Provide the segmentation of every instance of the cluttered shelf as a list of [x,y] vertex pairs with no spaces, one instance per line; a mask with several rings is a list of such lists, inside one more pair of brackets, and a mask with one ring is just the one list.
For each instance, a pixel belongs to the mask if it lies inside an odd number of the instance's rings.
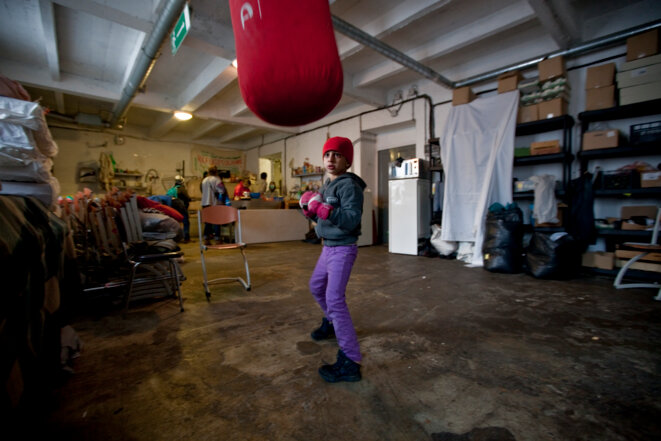
[[615,238],[619,238],[636,242],[649,242],[652,235],[652,231],[640,230],[631,230],[611,229],[599,228],[596,230],[598,236]]
[[650,187],[648,188],[639,188],[617,189],[600,189],[594,190],[594,195],[598,197],[623,198],[654,198],[661,197],[661,187]]
[[[530,190],[532,191],[514,191],[513,194],[513,199],[516,200],[534,199],[534,191]],[[566,195],[566,191],[562,189],[556,189],[555,194],[557,198],[562,199]]]
[[579,151],[577,155],[580,160],[586,160],[606,158],[626,157],[637,156],[642,156],[661,155],[661,146],[658,142],[649,144],[632,146],[624,146],[612,148],[604,148],[600,149]]
[[654,100],[603,109],[587,111],[579,113],[578,118],[583,123],[629,118],[651,115],[661,113],[661,99]]
[[143,173],[133,173],[125,172],[127,173],[119,172],[115,172],[113,177],[120,178],[134,178],[138,179],[143,177]]
[[562,152],[550,154],[540,155],[522,156],[514,157],[514,166],[530,165],[541,164],[553,163],[558,162],[569,161],[573,160],[573,154],[568,152]]
[[562,116],[523,123],[517,124],[515,134],[517,136],[522,136],[545,132],[554,130],[558,130],[571,128],[574,124],[574,119],[569,115],[562,115]]
[[322,175],[325,173],[312,173],[294,174],[292,173],[291,177],[295,178],[314,177],[324,176]]

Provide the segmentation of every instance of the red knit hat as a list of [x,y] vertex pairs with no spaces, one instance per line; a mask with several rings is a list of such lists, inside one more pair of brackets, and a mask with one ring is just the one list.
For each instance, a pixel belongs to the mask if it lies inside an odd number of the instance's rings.
[[332,137],[327,140],[324,145],[322,152],[322,158],[327,151],[335,151],[339,153],[346,158],[349,167],[353,161],[353,145],[351,141],[347,138],[343,137]]

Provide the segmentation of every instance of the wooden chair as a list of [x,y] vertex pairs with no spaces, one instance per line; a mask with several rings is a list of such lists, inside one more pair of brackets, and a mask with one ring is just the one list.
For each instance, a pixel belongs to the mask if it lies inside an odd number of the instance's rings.
[[[210,299],[209,285],[212,284],[230,281],[236,281],[242,284],[246,291],[251,291],[251,284],[249,268],[247,258],[244,250],[246,245],[242,240],[240,211],[233,207],[222,205],[204,207],[198,214],[198,229],[201,259],[206,297]],[[246,277],[245,281],[242,277],[221,277],[208,280],[207,271],[205,259],[205,253],[212,251],[228,251],[231,250],[240,250],[244,262]],[[205,244],[204,235],[204,223],[222,226],[234,224],[234,243],[210,245]]]
[[652,237],[650,243],[625,242],[621,245],[627,249],[640,252],[628,260],[618,273],[614,282],[615,289],[632,288],[651,288],[660,289],[654,299],[661,300],[661,286],[658,282],[644,283],[622,283],[626,273],[636,262],[644,258],[652,253],[661,253],[661,246],[658,242],[659,226],[661,219],[661,206],[657,211]]

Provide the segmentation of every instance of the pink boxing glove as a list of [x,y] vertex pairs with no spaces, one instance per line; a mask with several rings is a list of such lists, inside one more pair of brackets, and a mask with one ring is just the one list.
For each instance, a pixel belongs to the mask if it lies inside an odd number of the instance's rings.
[[299,201],[299,206],[301,207],[303,214],[307,217],[311,217],[316,212],[311,211],[310,206],[310,202],[314,200],[317,201],[321,201],[321,195],[315,192],[307,191],[301,197]]
[[308,210],[312,213],[316,214],[319,219],[326,220],[330,215],[333,209],[333,206],[329,204],[321,202],[321,197],[319,194],[319,199],[315,198],[311,200],[308,204]]

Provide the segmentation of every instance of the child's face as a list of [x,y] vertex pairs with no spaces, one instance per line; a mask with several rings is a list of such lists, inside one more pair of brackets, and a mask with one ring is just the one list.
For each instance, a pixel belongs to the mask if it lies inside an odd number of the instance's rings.
[[348,168],[348,164],[346,158],[342,155],[336,151],[330,150],[325,153],[323,159],[324,163],[324,167],[327,171],[332,177],[338,176],[346,172]]

